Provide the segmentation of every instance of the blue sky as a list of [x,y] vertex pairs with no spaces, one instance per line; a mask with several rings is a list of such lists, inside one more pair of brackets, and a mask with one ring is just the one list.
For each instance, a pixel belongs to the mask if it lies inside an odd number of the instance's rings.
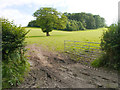
[[120,0],[0,0],[0,17],[8,18],[11,22],[13,20],[15,24],[25,26],[27,25],[29,21],[36,19],[32,16],[35,11],[41,7],[53,7],[57,9],[58,11],[63,12],[67,12],[71,13],[82,12],[91,13],[96,15],[100,15],[100,16],[105,18],[107,24],[109,25],[113,23],[116,23],[118,18],[118,1]]

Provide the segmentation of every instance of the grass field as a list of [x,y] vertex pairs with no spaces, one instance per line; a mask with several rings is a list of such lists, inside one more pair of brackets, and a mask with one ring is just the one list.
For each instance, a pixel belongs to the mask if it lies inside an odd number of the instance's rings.
[[27,36],[26,40],[28,44],[34,44],[34,43],[39,45],[39,44],[49,48],[51,50],[53,50],[63,52],[64,48],[64,40],[68,40],[81,41],[85,41],[96,42],[100,42],[101,37],[104,31],[108,29],[104,28],[101,28],[92,30],[78,31],[71,31],[73,32],[69,31],[62,31],[54,30],[51,32],[50,33],[51,36],[46,36],[46,33],[43,33],[40,28],[26,28],[26,30],[30,30],[30,31],[27,35]]

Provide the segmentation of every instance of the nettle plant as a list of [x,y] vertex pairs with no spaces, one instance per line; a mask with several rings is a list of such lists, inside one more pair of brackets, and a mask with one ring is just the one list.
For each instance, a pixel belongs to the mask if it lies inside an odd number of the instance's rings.
[[25,47],[26,43],[24,42],[25,38],[25,36],[28,32],[29,31],[25,31],[25,29],[20,26],[18,27],[12,22],[11,22],[6,19],[0,18],[0,20],[2,23],[2,79],[3,77],[2,82],[2,87],[5,88],[9,88],[15,86],[17,86],[23,79],[23,77],[25,74],[29,69],[29,63],[27,61],[27,57],[25,55],[26,50]]

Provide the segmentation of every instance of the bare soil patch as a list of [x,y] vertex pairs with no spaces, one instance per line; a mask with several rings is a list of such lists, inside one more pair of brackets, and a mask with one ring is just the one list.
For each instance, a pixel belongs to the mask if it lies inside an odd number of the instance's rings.
[[29,45],[25,48],[30,48],[29,52],[28,50],[28,55],[30,55],[29,60],[31,66],[30,67],[31,70],[30,71],[28,75],[27,77],[26,75],[24,82],[17,88],[117,88],[118,86],[118,76],[116,71],[109,71],[101,69],[96,69],[89,66],[83,65],[72,60],[67,56],[65,54],[61,54],[56,52],[50,52],[49,50],[42,48],[42,47],[35,44],[31,45]]

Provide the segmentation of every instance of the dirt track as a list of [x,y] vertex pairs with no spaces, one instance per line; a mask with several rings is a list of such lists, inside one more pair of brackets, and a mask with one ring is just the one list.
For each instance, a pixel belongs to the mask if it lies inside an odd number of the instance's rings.
[[17,88],[104,88],[114,88],[118,87],[118,79],[117,72],[113,71],[109,72],[102,69],[97,69],[97,70],[88,66],[83,65],[79,63],[73,62],[75,61],[70,60],[70,58],[62,54],[50,52],[47,51],[49,50],[44,50],[41,47],[34,44],[35,45],[30,45],[26,47],[31,49],[28,52],[29,56],[30,55],[29,59],[30,59],[29,61],[31,65],[31,71],[30,71],[28,76],[24,79],[26,80]]

